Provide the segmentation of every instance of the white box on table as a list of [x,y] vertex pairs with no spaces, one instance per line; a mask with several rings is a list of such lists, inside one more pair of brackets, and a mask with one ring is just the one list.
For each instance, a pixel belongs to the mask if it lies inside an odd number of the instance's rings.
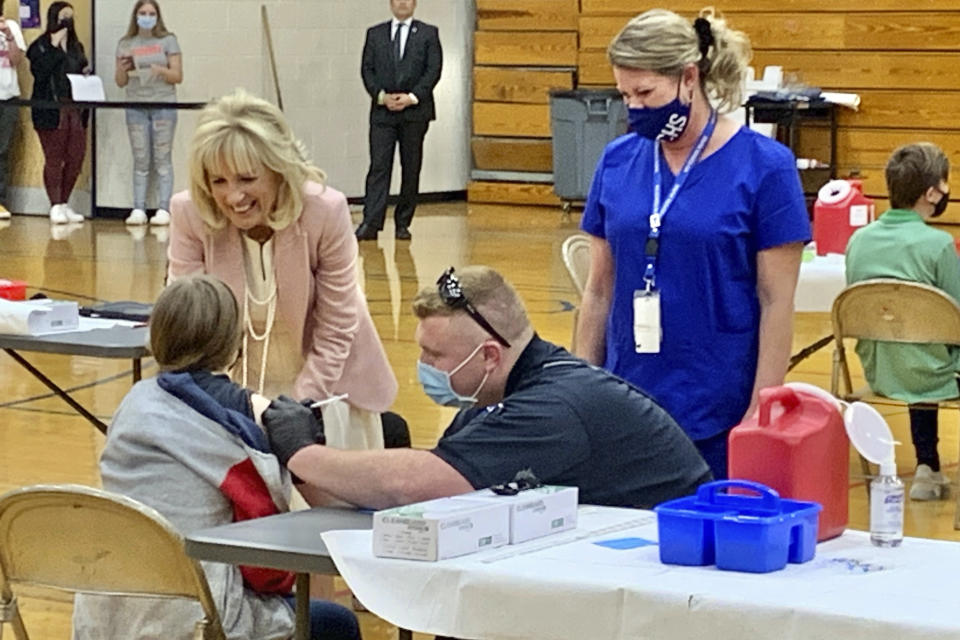
[[16,335],[40,335],[77,330],[79,326],[79,307],[77,302],[42,299],[23,301],[12,301],[0,299],[0,333]]
[[488,489],[461,495],[461,499],[478,501],[487,504],[507,504],[510,510],[510,544],[517,544],[536,538],[576,528],[578,504],[578,487],[544,486],[523,490],[514,495],[499,495]]
[[507,504],[486,503],[473,500],[463,500],[458,497],[448,497],[379,511],[374,514],[373,533],[373,552],[375,556],[430,561],[435,561],[460,556],[490,548],[500,547],[508,543],[510,528],[509,508]]

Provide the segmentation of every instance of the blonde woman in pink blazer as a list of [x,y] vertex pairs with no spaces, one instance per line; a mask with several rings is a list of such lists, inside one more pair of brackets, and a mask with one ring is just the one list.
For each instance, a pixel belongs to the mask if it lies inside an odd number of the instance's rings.
[[345,195],[323,184],[326,176],[308,161],[302,147],[279,110],[271,104],[239,90],[208,105],[201,113],[190,151],[190,190],[172,198],[168,278],[204,272],[218,277],[230,287],[243,308],[244,336],[242,354],[230,374],[237,382],[271,398],[283,393],[302,399],[322,400],[346,394],[346,398],[323,408],[327,442],[342,448],[379,448],[383,446],[380,413],[391,407],[398,385],[371,318],[357,279],[357,248]]

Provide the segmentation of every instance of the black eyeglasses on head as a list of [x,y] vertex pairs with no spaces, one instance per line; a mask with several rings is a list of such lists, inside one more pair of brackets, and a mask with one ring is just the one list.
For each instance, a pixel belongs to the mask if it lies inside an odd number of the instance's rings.
[[502,335],[495,330],[473,305],[463,293],[459,279],[454,272],[453,266],[444,271],[437,281],[439,295],[444,304],[453,309],[462,309],[480,326],[505,347],[510,348],[510,343]]

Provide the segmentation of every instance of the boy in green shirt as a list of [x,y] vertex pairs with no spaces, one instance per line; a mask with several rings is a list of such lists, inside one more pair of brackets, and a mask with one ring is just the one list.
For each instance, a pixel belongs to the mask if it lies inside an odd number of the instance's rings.
[[[886,178],[891,208],[876,221],[852,234],[846,253],[846,278],[848,284],[875,278],[892,278],[934,285],[960,302],[960,266],[952,235],[927,225],[929,220],[943,214],[949,199],[949,160],[940,148],[930,143],[916,143],[902,146],[894,151],[886,166]],[[917,457],[917,468],[910,491],[911,500],[933,500],[942,498],[949,483],[941,473],[938,452],[937,401],[958,397],[956,373],[960,364],[960,349],[940,344],[906,344],[861,340],[856,347],[869,385],[873,392],[909,403],[911,434]]]

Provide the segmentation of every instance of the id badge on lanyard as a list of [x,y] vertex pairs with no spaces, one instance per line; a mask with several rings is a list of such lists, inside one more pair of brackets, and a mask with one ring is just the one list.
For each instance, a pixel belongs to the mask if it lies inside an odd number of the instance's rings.
[[636,353],[649,354],[659,354],[662,340],[661,299],[656,283],[656,269],[660,238],[660,230],[665,214],[688,177],[693,167],[699,160],[715,128],[717,120],[717,112],[712,110],[710,116],[697,142],[684,164],[662,206],[661,200],[660,137],[655,141],[654,156],[654,184],[653,205],[649,220],[650,229],[645,248],[645,258],[646,266],[644,276],[645,288],[635,290],[633,300],[633,318],[635,349]]
[[659,354],[662,337],[660,306],[660,292],[655,290],[636,290],[634,294],[633,304],[634,320],[634,336],[636,353]]

